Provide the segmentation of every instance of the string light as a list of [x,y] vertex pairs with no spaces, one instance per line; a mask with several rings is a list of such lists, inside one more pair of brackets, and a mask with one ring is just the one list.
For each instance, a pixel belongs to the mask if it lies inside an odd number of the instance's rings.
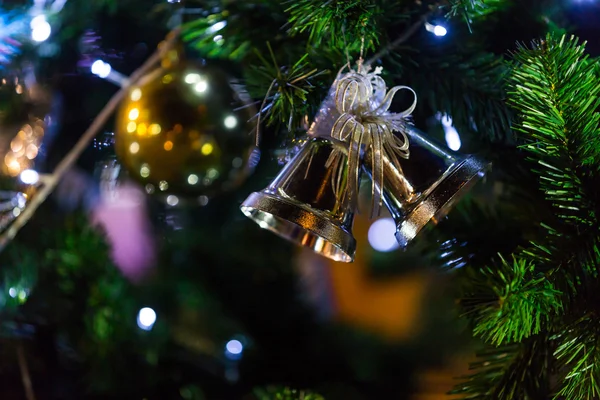
[[425,25],[426,30],[432,33],[436,36],[441,37],[445,36],[447,33],[447,28],[442,25],[436,24],[435,25],[430,23],[426,22]]
[[[105,79],[114,84],[121,87],[126,86],[128,82],[128,78],[124,75],[118,72],[113,70],[110,64],[105,62],[101,60],[96,60],[91,66],[91,73],[103,79]],[[141,91],[136,92],[135,89],[132,93],[132,96],[139,95],[138,100],[141,95]]]
[[451,150],[456,151],[460,149],[462,144],[459,133],[453,125],[452,119],[449,115],[445,114],[437,113],[436,117],[441,123],[444,129],[445,133],[445,138],[447,145]]
[[41,15],[34,17],[31,21],[30,26],[32,31],[31,34],[32,39],[36,42],[42,42],[46,40],[50,37],[51,33],[51,26],[47,21],[45,15]]
[[233,339],[229,341],[228,341],[225,347],[225,356],[230,359],[234,360],[240,358],[242,354],[244,346],[243,345],[239,340]]
[[112,70],[112,67],[107,63],[101,60],[97,60],[92,64],[91,68],[91,72],[95,75],[99,76],[101,78],[107,78],[110,74]]
[[29,169],[25,169],[27,170],[22,171],[20,175],[20,179],[23,183],[31,185],[36,184],[39,180],[39,174],[35,170]]
[[382,218],[374,222],[369,229],[368,234],[368,239],[372,248],[380,252],[391,252],[399,247],[398,243],[395,237],[396,225],[392,218]]
[[440,25],[438,25],[434,27],[433,33],[437,36],[445,36],[447,33],[447,29],[444,27]]
[[156,312],[152,308],[144,307],[138,313],[137,320],[137,324],[139,328],[143,330],[150,331],[155,323],[157,318]]
[[207,33],[211,34],[219,31],[224,28],[227,24],[227,22],[225,21],[219,21],[214,24],[207,29]]

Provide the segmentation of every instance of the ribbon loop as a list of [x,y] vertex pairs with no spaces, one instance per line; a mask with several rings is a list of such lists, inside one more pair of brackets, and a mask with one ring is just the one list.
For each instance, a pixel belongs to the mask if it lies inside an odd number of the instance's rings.
[[[335,82],[335,107],[340,114],[332,128],[331,137],[347,144],[347,154],[342,154],[339,150],[331,154],[328,165],[335,163],[336,170],[332,182],[336,195],[350,207],[356,207],[357,203],[362,151],[372,152],[372,194],[371,217],[378,216],[383,203],[384,171],[385,163],[389,162],[391,167],[402,170],[399,159],[409,159],[409,140],[406,133],[407,119],[415,110],[417,102],[416,92],[408,86],[394,86],[388,91],[384,80],[379,76],[380,68],[371,73],[351,71],[342,75],[341,71]],[[405,110],[395,113],[389,111],[394,97],[400,90],[408,90],[414,94],[413,104]],[[344,155],[347,156],[347,170],[344,166]],[[346,179],[348,184],[342,185]],[[345,187],[342,194],[341,187]]]

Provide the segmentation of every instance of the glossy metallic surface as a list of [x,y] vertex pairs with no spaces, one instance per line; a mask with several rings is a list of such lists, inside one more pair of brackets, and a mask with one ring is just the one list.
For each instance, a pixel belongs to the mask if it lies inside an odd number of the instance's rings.
[[[441,147],[423,136],[417,129],[410,127],[407,133],[411,144],[411,153],[409,159],[400,161],[402,170],[393,167],[389,160],[384,160],[384,187],[377,190],[382,190],[384,202],[395,220],[397,225],[396,239],[402,248],[406,247],[415,236],[430,222],[437,223],[446,215],[460,198],[482,177],[489,166],[473,157],[465,158]],[[366,151],[363,167],[367,175],[371,174],[372,155]]]
[[196,199],[232,189],[243,182],[256,164],[249,161],[256,152],[252,133],[254,126],[249,121],[254,112],[231,85],[228,77],[219,70],[182,61],[166,64],[170,67],[147,77],[142,84],[131,88],[121,106],[117,117],[115,148],[121,162],[132,177],[145,186],[147,191],[166,199],[174,195],[186,199]]
[[326,257],[337,261],[352,262],[355,254],[356,242],[352,234],[354,211],[344,201],[345,196],[336,196],[332,183],[334,168],[326,165],[329,158],[337,147],[329,140],[319,138],[309,140],[300,151],[283,169],[272,183],[263,191],[251,194],[242,204],[241,209],[244,214],[253,220],[261,227],[269,230],[299,245],[305,246]]

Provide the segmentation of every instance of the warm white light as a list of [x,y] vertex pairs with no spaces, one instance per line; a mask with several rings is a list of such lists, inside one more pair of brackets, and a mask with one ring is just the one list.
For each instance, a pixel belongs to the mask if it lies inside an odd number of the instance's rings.
[[142,92],[141,89],[137,88],[131,92],[131,96],[130,97],[132,101],[136,101],[140,100],[142,96]]
[[433,32],[436,36],[440,36],[441,37],[446,35],[447,34],[447,30],[444,26],[438,25],[437,25],[433,28]]
[[202,80],[196,84],[194,88],[196,92],[200,93],[204,93],[208,88],[208,84],[206,81]]
[[243,349],[243,344],[238,340],[229,340],[231,341],[227,342],[226,347],[227,352],[234,355],[238,355],[242,353]]
[[91,68],[91,72],[95,75],[99,76],[101,78],[105,78],[109,76],[112,70],[112,67],[107,63],[101,60],[97,60],[92,64]]
[[225,118],[224,123],[225,127],[229,129],[232,129],[236,127],[238,122],[236,117],[234,116],[229,116]]
[[50,37],[51,31],[51,26],[46,20],[45,16],[40,15],[32,19],[30,26],[32,30],[31,34],[32,40],[38,42],[42,42],[46,40]]
[[147,178],[150,174],[150,169],[148,164],[143,164],[140,169],[140,176],[144,178]]
[[133,142],[129,147],[129,149],[130,153],[135,154],[137,154],[140,148],[140,146],[137,142]]
[[393,251],[399,247],[395,237],[396,225],[392,218],[383,218],[374,222],[369,229],[368,234],[368,239],[370,244],[376,251],[385,252]]
[[461,147],[461,142],[460,137],[457,131],[454,127],[445,127],[445,138],[447,145],[451,150],[456,151],[460,149]]
[[139,110],[136,108],[132,108],[134,109],[131,109],[128,115],[129,119],[132,120],[136,120],[139,116]]
[[27,170],[22,171],[20,175],[20,178],[23,183],[31,185],[36,184],[39,180],[39,175],[36,171],[31,169],[27,169]]
[[186,83],[191,84],[199,82],[201,78],[199,74],[195,73],[189,73],[191,74],[187,74],[184,79]]
[[179,202],[179,200],[177,196],[173,195],[169,195],[166,200],[168,205],[172,206],[176,206]]
[[146,307],[140,310],[137,317],[137,324],[139,328],[147,331],[151,330],[156,321],[157,317],[156,312],[152,308]]
[[190,185],[194,185],[198,183],[199,179],[199,177],[195,174],[190,174],[187,180]]

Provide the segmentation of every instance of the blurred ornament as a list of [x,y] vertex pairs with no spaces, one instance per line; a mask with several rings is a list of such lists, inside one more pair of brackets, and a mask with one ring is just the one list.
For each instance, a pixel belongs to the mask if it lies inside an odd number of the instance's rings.
[[219,69],[182,61],[172,51],[163,61],[164,68],[142,79],[142,83],[130,89],[121,105],[116,125],[116,151],[125,168],[135,180],[145,185],[147,192],[155,194],[172,206],[194,199],[196,203],[201,200],[233,189],[243,182],[256,166],[258,150],[254,146],[254,138],[250,135],[254,127],[249,122],[254,113],[227,76]]
[[10,146],[4,155],[4,159],[3,170],[4,174],[14,177],[18,176],[24,171],[32,169],[34,165],[34,162],[39,153],[44,136],[45,129],[45,125],[44,121],[38,118],[33,118],[21,126],[16,135],[10,142]]
[[[347,170],[347,161],[339,144],[330,140],[319,138],[313,138],[305,144],[301,150],[284,168],[270,185],[261,192],[251,194],[241,205],[242,212],[257,223],[262,228],[267,229],[295,243],[310,248],[317,253],[337,261],[353,262],[356,244],[352,232],[354,210],[348,202],[350,198],[347,194],[347,179],[332,183],[332,176],[336,175],[336,169]],[[329,162],[332,154],[340,154],[339,163]]]
[[[48,91],[38,83],[32,66],[24,63],[24,68],[18,72],[15,76],[4,78],[0,87],[0,96],[12,105],[2,112],[1,118],[0,147],[0,156],[3,160],[1,171],[3,175],[16,177],[25,171],[35,171],[36,161],[41,152],[47,127],[57,122],[53,115],[47,115],[51,108],[51,97]],[[27,173],[31,178],[31,173]]]
[[91,216],[93,222],[102,226],[111,246],[111,258],[124,275],[134,282],[143,279],[150,273],[155,261],[155,244],[151,233],[152,229],[145,200],[145,195],[141,189],[129,182],[123,181],[121,175],[122,168],[114,153],[114,133],[106,132],[94,140],[93,146],[100,160],[96,162],[94,174],[99,181],[99,197],[93,201]]

